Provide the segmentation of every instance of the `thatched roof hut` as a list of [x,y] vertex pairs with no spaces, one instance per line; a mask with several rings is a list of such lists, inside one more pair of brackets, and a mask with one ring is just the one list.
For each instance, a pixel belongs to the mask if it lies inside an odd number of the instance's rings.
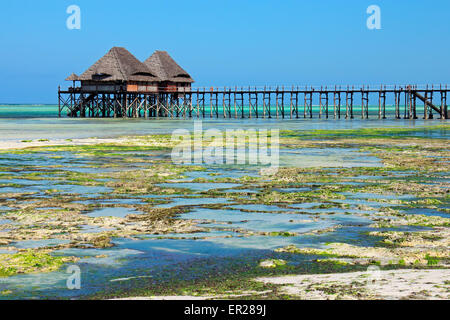
[[129,51],[122,47],[113,47],[111,50],[96,62],[93,65],[77,78],[77,80],[84,81],[103,81],[107,82],[116,81],[133,81],[154,82],[158,82],[159,79],[154,72],[150,71],[148,67],[131,54]]
[[64,80],[69,81],[77,81],[79,80],[77,75],[74,73],[72,73],[72,74]]
[[166,51],[155,51],[144,63],[149,69],[153,73],[162,81],[172,82],[177,83],[190,83],[195,82],[188,73],[178,65]]

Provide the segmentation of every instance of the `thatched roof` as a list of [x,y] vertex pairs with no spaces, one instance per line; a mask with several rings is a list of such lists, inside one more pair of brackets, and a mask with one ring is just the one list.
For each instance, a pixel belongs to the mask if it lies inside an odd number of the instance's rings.
[[131,80],[138,81],[147,81],[151,82],[159,80],[155,74],[149,70],[147,66],[136,58],[127,50],[121,47],[113,47],[110,51],[101,58],[82,74],[77,80],[115,81],[127,81]]
[[76,81],[78,80],[78,76],[74,73],[72,73],[72,74],[64,80],[69,81]]
[[182,82],[192,83],[194,81],[187,72],[178,65],[170,56],[166,51],[155,51],[144,63],[147,67],[163,81]]

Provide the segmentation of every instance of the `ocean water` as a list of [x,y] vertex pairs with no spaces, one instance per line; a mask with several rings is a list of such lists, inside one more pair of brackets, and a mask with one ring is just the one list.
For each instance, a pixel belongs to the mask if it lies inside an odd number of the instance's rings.
[[[193,120],[198,118],[185,119],[181,118],[168,119],[162,118],[137,119],[89,118],[70,118],[66,116],[58,118],[58,105],[0,105],[0,141],[14,141],[44,139],[68,139],[96,137],[101,138],[111,138],[126,135],[140,135],[160,133],[170,133],[177,129],[182,128],[193,131]],[[313,119],[287,119],[261,119],[238,119],[208,118],[202,119],[203,129],[215,128],[221,130],[240,128],[258,128],[292,130],[310,130],[319,129],[323,130],[368,128],[381,127],[412,127],[434,125],[446,122],[439,120],[429,120],[425,121],[419,118],[415,120],[403,119],[388,119],[380,120],[374,115],[365,120],[361,120],[355,111],[355,118],[350,120],[336,119],[319,119],[315,114]],[[433,138],[439,138],[439,132],[433,131]],[[440,132],[445,136],[447,132]]]

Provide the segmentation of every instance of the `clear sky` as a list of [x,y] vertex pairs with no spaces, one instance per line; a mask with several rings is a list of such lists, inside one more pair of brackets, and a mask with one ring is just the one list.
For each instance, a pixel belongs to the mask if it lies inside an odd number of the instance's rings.
[[[207,0],[144,0],[140,1],[72,0],[38,1],[22,0],[18,1],[2,1],[0,12],[0,103],[57,103],[57,85],[67,85],[64,79],[73,72],[80,74],[114,46],[124,46],[139,59],[144,60],[155,50],[167,50],[178,63],[191,74],[196,81],[195,86],[300,85],[361,84],[450,83],[450,1],[446,0],[327,0],[306,1],[298,0],[225,0],[221,1]],[[66,27],[67,7],[74,4],[81,8],[81,30],[70,30]],[[378,5],[381,10],[381,30],[369,30],[366,25],[368,5]]]

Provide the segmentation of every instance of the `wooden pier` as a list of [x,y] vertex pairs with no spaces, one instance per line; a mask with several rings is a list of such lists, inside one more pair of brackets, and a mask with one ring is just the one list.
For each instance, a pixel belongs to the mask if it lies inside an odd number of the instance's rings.
[[66,90],[58,88],[59,116],[65,113],[71,117],[89,117],[158,118],[271,118],[284,119],[305,118],[340,119],[367,118],[424,119],[448,119],[447,94],[450,90],[446,85],[365,86],[292,87],[202,88],[184,88],[166,89],[162,91],[132,91],[128,88],[119,90],[98,90],[94,88],[88,90],[72,87]]

